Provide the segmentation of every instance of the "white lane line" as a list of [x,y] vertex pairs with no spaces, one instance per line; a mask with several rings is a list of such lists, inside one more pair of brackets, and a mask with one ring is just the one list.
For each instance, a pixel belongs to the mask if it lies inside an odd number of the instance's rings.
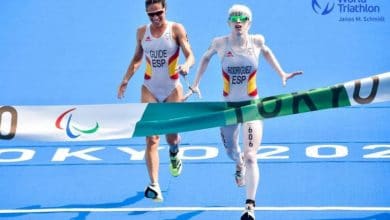
[[[156,207],[150,208],[146,207],[132,208],[128,207],[118,208],[76,208],[47,208],[25,209],[0,209],[0,214],[9,214],[48,213],[71,212],[151,212],[174,211],[242,211],[243,207]],[[390,211],[390,207],[365,207],[353,206],[355,207],[347,206],[285,206],[280,207],[274,206],[267,207],[256,207],[255,210],[262,211],[368,211],[372,212],[379,211]]]

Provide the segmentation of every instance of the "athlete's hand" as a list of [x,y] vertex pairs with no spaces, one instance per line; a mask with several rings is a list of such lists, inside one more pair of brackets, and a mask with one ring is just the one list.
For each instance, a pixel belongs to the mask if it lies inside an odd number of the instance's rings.
[[194,93],[198,95],[198,98],[202,99],[200,98],[202,98],[201,93],[201,92],[198,86],[191,85],[193,86],[189,86],[189,90],[190,89],[192,93]]
[[186,101],[191,95],[195,93],[197,94],[199,99],[203,98],[202,97],[200,91],[198,87],[189,86],[189,91],[184,95],[183,100],[184,101]]
[[128,83],[127,81],[122,81],[120,85],[119,85],[117,97],[119,99],[123,98],[127,87]]
[[287,82],[287,80],[292,78],[298,75],[304,74],[303,73],[303,71],[297,71],[293,72],[284,74],[282,78],[282,82],[283,86],[285,86]]
[[182,75],[184,76],[188,74],[189,73],[189,69],[188,65],[184,64],[177,66],[176,71],[177,72]]

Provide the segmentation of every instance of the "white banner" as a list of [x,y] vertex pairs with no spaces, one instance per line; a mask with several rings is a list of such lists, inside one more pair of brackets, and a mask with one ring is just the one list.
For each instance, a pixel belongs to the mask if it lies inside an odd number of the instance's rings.
[[[1,119],[2,131],[12,131],[13,121],[17,121],[17,131],[13,140],[33,140],[56,141],[86,141],[131,138],[135,128],[135,124],[139,121],[147,105],[142,103],[136,104],[124,104],[92,105],[58,106],[12,106],[11,110],[3,107],[0,115]],[[17,114],[12,115],[12,109],[16,110]],[[8,134],[0,134],[4,136]]]
[[239,102],[233,103],[221,102],[153,103],[148,104],[142,103],[94,105],[56,106],[0,106],[0,141],[14,140],[61,141],[89,141],[110,140],[130,138],[136,136],[145,136],[183,132],[222,126],[254,120],[265,119],[326,109],[390,101],[390,72],[336,85],[300,92],[268,97],[248,102]]
[[348,94],[349,99],[352,106],[370,103],[371,102],[382,102],[390,100],[390,71],[385,73],[380,74],[370,77],[365,78],[358,80],[354,80],[343,84]]

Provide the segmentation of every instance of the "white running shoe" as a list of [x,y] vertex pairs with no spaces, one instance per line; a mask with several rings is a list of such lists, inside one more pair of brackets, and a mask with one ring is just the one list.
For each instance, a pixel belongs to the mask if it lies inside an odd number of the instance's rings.
[[244,212],[242,213],[241,220],[255,220],[255,211],[253,206],[251,205],[246,205]]
[[150,184],[152,185],[147,186],[145,190],[144,196],[147,198],[149,198],[156,202],[162,202],[163,200],[163,198],[161,190],[159,186],[154,184],[155,185]]

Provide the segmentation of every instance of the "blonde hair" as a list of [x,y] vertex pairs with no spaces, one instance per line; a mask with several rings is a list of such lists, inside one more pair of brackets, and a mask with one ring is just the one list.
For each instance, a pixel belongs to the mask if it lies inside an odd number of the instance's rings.
[[252,18],[252,13],[249,7],[248,7],[244,5],[239,4],[235,4],[229,9],[228,14],[229,17],[233,15],[244,15],[248,17],[251,22]]

